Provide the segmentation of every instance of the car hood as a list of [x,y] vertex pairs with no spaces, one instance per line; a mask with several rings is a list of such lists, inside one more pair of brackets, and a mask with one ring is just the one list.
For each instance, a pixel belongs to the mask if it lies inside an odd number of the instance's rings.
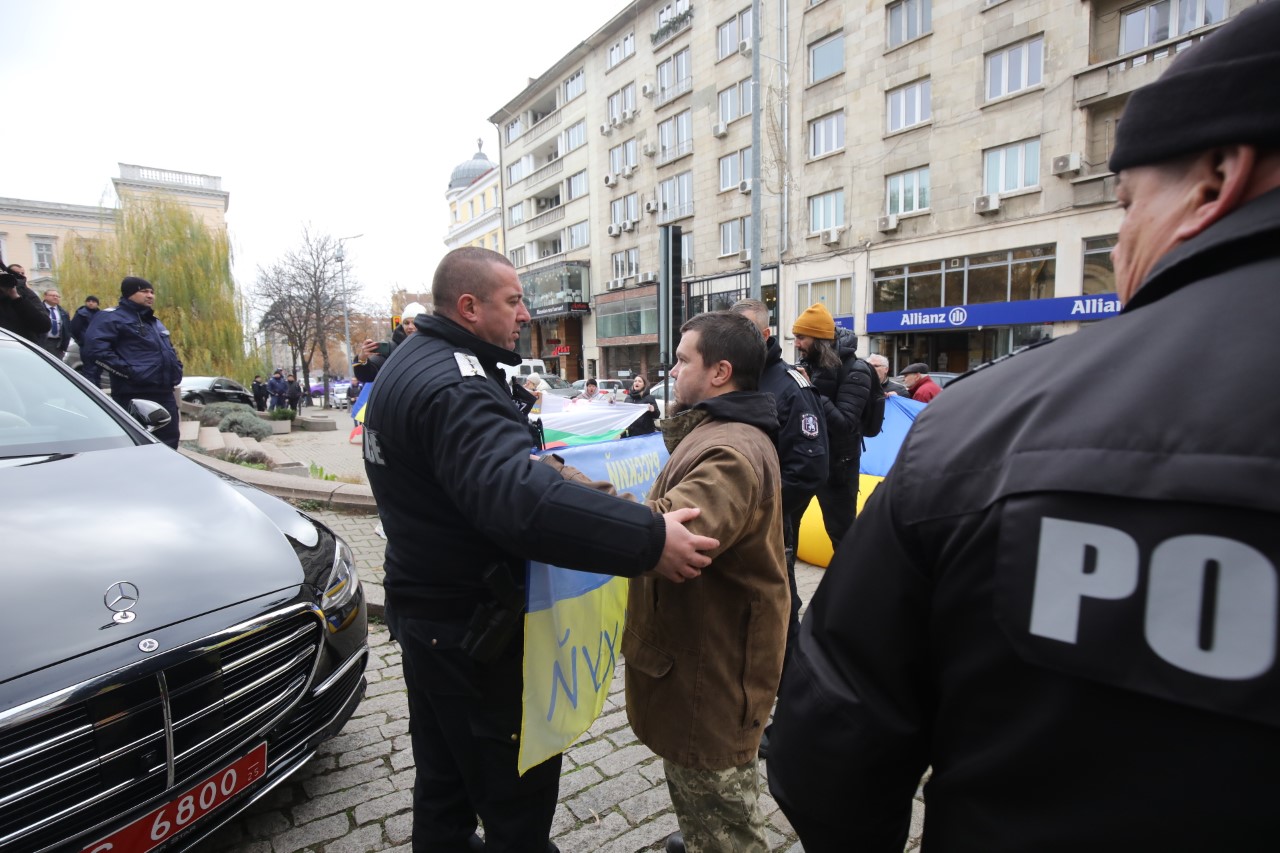
[[[269,515],[240,489],[165,446],[156,444],[68,455],[0,461],[0,494],[7,496],[0,518],[0,541],[5,569],[0,619],[5,652],[0,661],[0,682],[213,610],[303,583],[305,574],[287,535],[314,546],[320,533],[287,504]],[[103,599],[109,587],[121,581],[133,584],[139,592],[132,622],[115,623]],[[57,629],[50,628],[51,615],[57,614]]]

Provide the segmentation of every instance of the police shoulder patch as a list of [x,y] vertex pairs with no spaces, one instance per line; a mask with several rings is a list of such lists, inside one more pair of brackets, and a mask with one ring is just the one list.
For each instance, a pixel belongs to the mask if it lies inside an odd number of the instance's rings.
[[811,386],[810,382],[803,373],[796,369],[792,368],[788,370],[788,375],[792,377],[795,382],[802,388],[806,388]]
[[818,417],[813,413],[803,413],[801,416],[801,432],[806,438],[813,439],[818,437],[820,429]]
[[485,373],[479,361],[475,356],[462,352],[455,352],[454,356],[458,366],[461,376],[465,377],[474,376],[479,376],[483,377]]

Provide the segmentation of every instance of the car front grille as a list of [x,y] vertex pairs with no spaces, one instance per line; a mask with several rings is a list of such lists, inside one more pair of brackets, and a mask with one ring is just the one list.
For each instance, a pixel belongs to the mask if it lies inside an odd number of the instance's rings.
[[41,851],[77,834],[116,819],[164,793],[165,789],[191,782],[265,732],[302,699],[314,674],[324,630],[318,613],[308,610],[289,612],[192,645],[172,656],[176,661],[155,674],[122,683],[105,683],[88,698],[53,706],[48,712],[0,730],[0,851]]

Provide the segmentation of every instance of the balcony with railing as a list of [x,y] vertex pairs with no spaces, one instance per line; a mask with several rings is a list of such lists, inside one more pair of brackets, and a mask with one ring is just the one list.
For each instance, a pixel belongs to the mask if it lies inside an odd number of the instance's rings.
[[221,190],[220,177],[216,176],[182,172],[129,164],[119,163],[120,179],[142,181],[150,183],[173,185],[206,190]]
[[669,42],[678,35],[691,27],[693,14],[693,8],[691,6],[684,11],[668,19],[651,34],[651,41],[653,49],[657,49]]
[[659,214],[659,223],[663,224],[694,215],[694,201],[689,201],[684,203],[675,205],[664,205]]
[[692,76],[690,75],[677,80],[669,86],[658,89],[654,101],[655,108],[660,107],[670,102],[680,96],[692,90]]
[[557,126],[561,123],[562,117],[562,109],[558,109],[545,116],[523,134],[527,146],[545,134],[552,128]]
[[538,229],[557,221],[562,220],[565,216],[565,212],[564,205],[558,205],[526,221],[527,233],[531,234]]
[[1161,75],[1167,66],[1167,59],[1213,33],[1209,31],[1192,36],[1173,39],[1156,44],[1143,51],[1093,65],[1074,75],[1074,93],[1077,107],[1082,107],[1102,101],[1126,96],[1137,89],[1154,81]]
[[669,147],[660,149],[656,159],[656,165],[661,166],[674,161],[693,152],[693,140],[691,138],[679,141],[676,145]]
[[538,184],[547,178],[560,174],[563,169],[563,159],[557,159],[548,163],[534,171],[524,178],[522,182],[527,190],[532,190]]

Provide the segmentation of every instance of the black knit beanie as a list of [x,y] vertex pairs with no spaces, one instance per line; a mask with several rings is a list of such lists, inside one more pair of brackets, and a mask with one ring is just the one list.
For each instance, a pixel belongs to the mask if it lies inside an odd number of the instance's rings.
[[145,279],[133,276],[130,276],[123,279],[121,285],[121,296],[126,299],[141,290],[150,290],[155,291],[153,285]]
[[1226,144],[1253,144],[1265,147],[1280,146],[1280,109],[1277,105],[1277,93],[1280,89],[1280,1],[1268,0],[1248,9],[1198,43],[1179,53],[1167,71],[1156,81],[1133,92],[1122,114],[1109,167],[1115,173],[1134,166],[1152,165]]

